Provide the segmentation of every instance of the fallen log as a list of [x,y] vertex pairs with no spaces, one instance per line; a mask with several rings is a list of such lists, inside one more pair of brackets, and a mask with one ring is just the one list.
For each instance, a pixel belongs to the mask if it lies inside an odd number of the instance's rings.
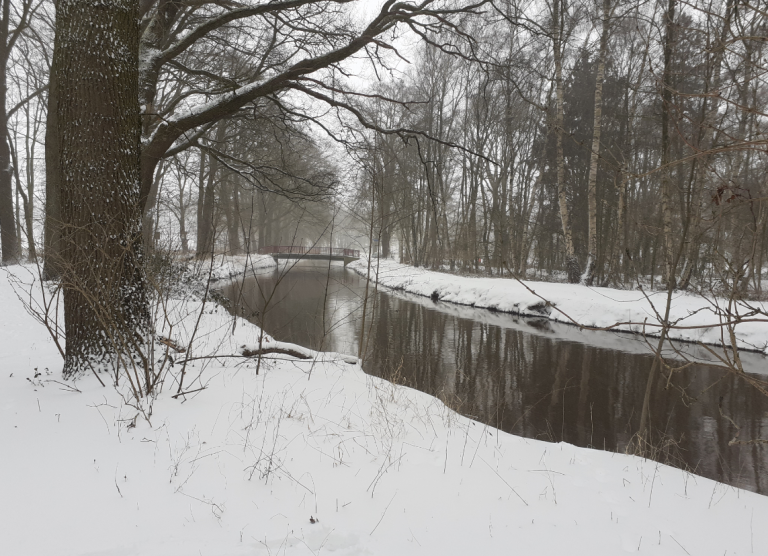
[[250,349],[246,348],[242,350],[241,355],[245,357],[256,357],[271,354],[279,354],[291,356],[302,360],[311,359],[310,355],[292,349],[277,347],[271,347],[265,346],[260,349]]

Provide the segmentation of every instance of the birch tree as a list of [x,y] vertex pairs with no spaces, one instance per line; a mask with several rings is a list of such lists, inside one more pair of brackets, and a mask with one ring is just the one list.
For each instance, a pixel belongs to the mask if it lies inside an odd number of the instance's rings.
[[563,60],[566,40],[568,35],[566,26],[567,0],[552,0],[552,27],[551,36],[555,69],[555,87],[556,113],[555,120],[557,180],[558,199],[565,251],[565,264],[569,282],[578,283],[581,277],[581,269],[575,250],[565,175],[565,164],[563,148],[564,120],[564,99]]
[[611,0],[602,0],[602,21],[598,57],[598,63],[594,99],[594,110],[593,133],[587,190],[588,194],[588,252],[586,266],[582,282],[590,286],[593,282],[596,268],[598,231],[597,226],[597,175],[600,156],[600,144],[602,125],[603,88],[610,23],[611,11]]

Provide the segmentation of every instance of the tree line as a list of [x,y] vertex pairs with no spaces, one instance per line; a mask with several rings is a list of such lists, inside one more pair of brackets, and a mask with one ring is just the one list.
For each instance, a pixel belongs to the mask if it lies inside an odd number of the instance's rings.
[[[368,188],[376,189],[376,213],[386,255],[396,255],[415,265],[479,273],[558,276],[571,282],[622,287],[633,284],[638,276],[662,287],[706,287],[734,281],[743,294],[761,292],[761,271],[766,259],[766,219],[765,51],[767,12],[749,1],[693,2],[618,2],[610,0],[583,3],[564,0],[535,3],[506,0],[466,24],[465,30],[476,42],[474,59],[463,58],[432,44],[421,45],[412,68],[395,81],[377,87],[376,92],[399,101],[383,111],[378,100],[369,107],[384,127],[410,127],[429,135],[417,144],[381,134],[367,143]],[[397,254],[388,247],[396,237]]]
[[[744,296],[760,296],[767,245],[765,63],[768,12],[751,0],[601,0],[384,2],[370,13],[345,0],[290,0],[232,3],[180,0],[103,0],[57,0],[3,0],[0,28],[4,135],[0,143],[0,223],[4,263],[43,254],[44,278],[57,279],[63,288],[67,334],[65,375],[72,376],[106,364],[142,370],[145,392],[152,389],[146,345],[151,339],[146,265],[159,247],[206,257],[219,248],[234,253],[255,251],[257,247],[321,235],[341,205],[369,225],[381,253],[414,265],[496,275],[530,276],[623,287],[648,283],[667,288],[727,288]],[[354,174],[338,161],[341,151],[355,162]],[[330,150],[321,135],[343,147]]]
[[[34,45],[34,54],[14,67],[45,80],[45,90],[33,97],[40,101],[37,122],[45,111],[45,124],[25,135],[38,150],[44,144],[45,210],[43,221],[43,278],[57,281],[63,293],[66,342],[64,377],[73,377],[91,371],[122,369],[135,394],[149,395],[156,385],[151,350],[154,341],[149,306],[152,293],[147,272],[163,208],[178,212],[181,249],[186,242],[183,232],[190,206],[197,208],[196,250],[201,256],[213,250],[218,234],[237,250],[239,238],[258,236],[261,242],[282,233],[274,222],[290,221],[292,212],[322,217],[305,204],[329,196],[338,179],[307,130],[309,124],[325,126],[317,110],[347,108],[346,61],[355,56],[374,65],[404,27],[420,33],[454,32],[461,15],[474,13],[475,8],[430,0],[419,3],[386,1],[371,14],[356,14],[347,0],[291,0],[237,3],[176,0],[109,0],[7,1],[3,4],[5,53],[21,52],[20,44]],[[13,171],[23,176],[21,165],[7,163],[1,173],[3,256],[6,263],[19,261],[22,243],[13,209]],[[16,130],[33,117],[11,119],[6,101],[5,122]],[[30,257],[41,234],[33,229],[25,238]],[[195,172],[197,176],[196,200],[184,191]],[[26,158],[39,177],[39,156]],[[174,193],[164,187],[175,173]],[[6,132],[4,144],[21,136]],[[225,231],[215,229],[220,220],[228,221]],[[33,94],[19,102],[31,106]],[[34,205],[23,207],[34,218]],[[17,184],[16,194],[29,193]],[[245,227],[258,233],[244,235]],[[11,56],[0,57],[8,66]]]

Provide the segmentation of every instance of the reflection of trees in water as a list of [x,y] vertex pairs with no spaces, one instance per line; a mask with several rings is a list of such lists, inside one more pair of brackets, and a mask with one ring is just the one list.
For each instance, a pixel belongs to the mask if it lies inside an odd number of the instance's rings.
[[[380,293],[376,304],[365,371],[388,379],[399,369],[397,380],[441,398],[451,407],[488,424],[522,436],[623,451],[638,427],[642,399],[653,356],[632,354],[559,340],[462,318],[432,308],[428,302]],[[768,470],[768,446],[728,447],[735,430],[719,413],[718,402],[722,396],[723,411],[740,425],[742,438],[768,438],[768,402],[757,391],[711,367],[695,366],[673,374],[671,389],[666,389],[666,379],[658,381],[654,393],[651,417],[658,447],[665,448],[657,457],[677,465],[686,465],[705,476],[762,492],[768,492],[768,481],[760,475]],[[267,318],[267,331],[282,339],[317,348],[323,335],[322,317],[325,282],[324,270],[291,272],[283,282]],[[340,269],[333,274],[326,310],[331,315],[342,304],[359,304],[361,281]],[[323,349],[343,350],[359,338],[359,314],[345,310],[345,325],[333,327]],[[259,307],[246,293],[259,291],[246,285],[245,301],[251,310]],[[678,389],[682,387],[693,400],[685,400]]]
[[[454,408],[503,430],[528,437],[624,451],[637,427],[651,356],[624,353],[558,340],[455,317],[387,294],[380,296],[376,336],[367,371],[387,378],[403,362],[402,374],[407,384],[445,399]],[[705,476],[764,492],[767,486],[759,471],[768,469],[767,448],[756,446],[742,448],[727,446],[733,435],[733,428],[719,416],[718,401],[722,395],[724,412],[743,425],[742,434],[746,438],[766,437],[768,403],[751,389],[712,368],[697,366],[673,374],[672,385],[679,387],[666,389],[666,379],[657,384],[651,416],[660,460],[674,465],[686,466]],[[684,399],[678,388],[683,388],[692,399]]]
[[589,382],[591,366],[592,366],[591,359],[592,350],[585,350],[581,368],[581,379],[579,385],[579,392],[577,416],[577,428],[580,433],[579,440],[579,445],[592,446],[592,434],[587,435],[586,410],[589,394]]

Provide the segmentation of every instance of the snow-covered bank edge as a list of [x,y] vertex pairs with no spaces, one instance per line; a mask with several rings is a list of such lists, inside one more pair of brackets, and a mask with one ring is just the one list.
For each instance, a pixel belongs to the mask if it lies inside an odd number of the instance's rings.
[[[611,330],[659,336],[657,312],[663,315],[667,292],[651,292],[646,299],[642,292],[547,282],[525,282],[526,287],[512,279],[459,276],[412,267],[387,259],[371,260],[371,279],[388,288],[447,302],[519,315],[543,318],[566,324],[574,324],[571,319],[583,326],[600,328],[612,326]],[[683,292],[675,292],[669,319],[677,325],[667,333],[674,340],[720,346],[723,342],[719,320],[713,304],[723,300],[709,300]],[[744,322],[736,326],[736,336],[739,349],[758,352],[768,356],[768,322]],[[347,266],[364,277],[367,273],[368,261],[361,259]],[[756,303],[760,307],[768,313],[768,304]],[[558,309],[553,310],[544,300]]]
[[[768,498],[717,483],[641,458],[514,437],[460,416],[434,397],[364,374],[359,366],[321,360],[265,359],[257,376],[253,359],[210,358],[191,363],[187,373],[204,389],[174,400],[170,381],[155,401],[151,423],[141,419],[115,388],[103,388],[89,375],[76,383],[77,392],[56,382],[61,362],[44,329],[28,315],[0,270],[0,437],[0,543],[5,553],[32,556],[70,556],[92,554],[159,556],[202,555],[305,555],[332,552],[339,555],[514,554],[559,555],[575,552],[611,556],[626,551],[653,555],[696,554],[755,554],[768,552],[768,530],[752,525],[768,521]],[[212,303],[202,313],[196,355],[224,355],[258,343],[261,330]],[[200,301],[191,296],[171,303],[167,314],[175,340],[186,346],[200,310]]]
[[[273,270],[279,267],[271,255],[248,254],[250,255],[219,255],[207,260],[199,260],[193,269],[193,277],[198,283],[195,289],[199,291],[203,289],[206,281],[218,288],[227,283],[238,280],[250,274],[257,275],[259,271]],[[348,364],[358,364],[359,360],[356,356],[335,352],[318,352],[300,345],[276,340],[265,331],[262,337],[257,341],[239,346],[238,353],[246,357],[257,357],[259,352],[264,352],[273,357],[279,359],[283,356],[289,360],[296,358],[304,360],[311,359],[316,362],[342,362]],[[221,298],[213,295],[210,301],[217,304],[224,309],[229,309],[221,304]],[[259,330],[256,325],[246,321],[251,326]]]
[[233,255],[219,254],[212,258],[202,259],[195,261],[195,271],[202,278],[209,277],[211,283],[215,283],[237,279],[252,271],[272,269],[277,268],[277,262],[269,255],[249,254],[251,255]]

